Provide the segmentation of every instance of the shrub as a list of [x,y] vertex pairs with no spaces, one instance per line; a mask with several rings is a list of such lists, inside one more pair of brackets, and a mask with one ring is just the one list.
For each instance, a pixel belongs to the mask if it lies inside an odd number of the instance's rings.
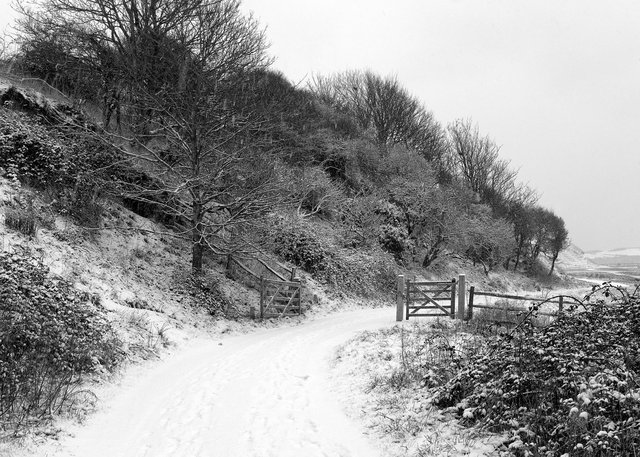
[[415,243],[411,238],[404,222],[404,216],[400,208],[395,204],[385,200],[381,201],[376,209],[376,213],[382,222],[378,235],[378,241],[381,247],[386,251],[394,255],[397,260],[401,260],[406,253],[413,250]]
[[326,249],[312,233],[310,229],[300,225],[287,224],[289,225],[281,225],[278,229],[275,236],[275,252],[279,255],[310,273],[318,273],[326,268],[327,264],[328,253]]
[[111,328],[100,305],[92,303],[88,295],[78,292],[66,281],[48,277],[48,270],[40,261],[32,257],[5,253],[0,253],[0,366],[0,428],[18,427],[26,422],[42,420],[62,411],[73,404],[75,394],[83,375],[103,368],[113,369],[121,359],[120,345]]
[[343,186],[338,183],[333,181],[320,167],[311,167],[307,168],[302,168],[292,169],[287,178],[288,196],[297,205],[299,214],[312,215],[320,216],[328,219],[332,218],[345,199]]
[[482,265],[486,275],[498,265],[502,264],[505,260],[515,249],[515,241],[513,237],[513,226],[505,220],[493,217],[490,208],[484,205],[474,205],[466,223],[461,223],[462,233],[459,243],[460,251],[473,262],[474,266],[478,263]]
[[34,122],[26,122],[27,116],[1,112],[0,117],[0,166],[6,170],[10,178],[15,178],[34,187],[41,189],[48,185],[52,185],[59,182],[64,172],[70,165],[65,158],[62,145],[52,139],[45,128]]
[[33,211],[28,209],[16,208],[5,208],[5,225],[11,229],[19,232],[26,236],[35,237],[37,233],[37,218]]
[[58,137],[58,133],[41,125],[26,115],[13,113],[0,113],[0,167],[5,169],[9,178],[16,179],[23,183],[40,190],[47,189],[50,197],[55,201],[57,208],[76,218],[80,223],[95,226],[100,222],[101,210],[95,198],[102,186],[95,170],[102,169],[116,162],[116,158],[111,155],[102,147],[86,139],[70,137]]
[[[380,296],[379,292],[388,293],[393,289],[396,281],[396,264],[387,254],[375,249],[368,253],[347,249],[339,249],[315,235],[312,226],[304,221],[297,221],[278,224],[274,237],[274,252],[312,274],[318,279],[344,291],[364,296]],[[328,240],[331,235],[327,234],[323,237]]]
[[57,206],[63,214],[67,214],[74,218],[80,225],[93,228],[100,227],[104,214],[104,209],[100,201],[100,192],[95,181],[89,176],[83,175],[78,177],[77,181],[75,186],[61,189],[58,192]]
[[377,198],[373,197],[357,197],[349,200],[346,204],[342,205],[341,212],[341,219],[344,232],[344,242],[346,246],[353,247],[369,247],[375,245],[379,234],[382,221],[382,216],[376,211],[379,203]]
[[628,297],[611,303],[599,302],[590,304],[585,311],[564,313],[547,327],[538,328],[525,321],[517,329],[488,341],[487,350],[470,358],[458,374],[440,389],[435,402],[441,406],[457,406],[462,419],[467,424],[479,423],[494,431],[511,431],[509,450],[516,455],[636,455],[640,449],[640,390],[637,383],[640,378],[640,297]]

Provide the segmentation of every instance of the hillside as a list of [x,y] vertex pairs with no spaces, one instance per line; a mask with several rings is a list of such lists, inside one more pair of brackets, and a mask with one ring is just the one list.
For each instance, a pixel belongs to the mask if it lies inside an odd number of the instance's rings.
[[[362,71],[354,80],[363,90],[384,90],[418,114],[382,126],[372,121],[389,108],[370,103],[362,114],[364,100],[343,100],[332,91],[345,85],[341,75],[314,88],[302,89],[260,65],[242,69],[219,84],[216,75],[196,73],[203,67],[193,66],[195,74],[165,73],[130,79],[125,66],[114,87],[128,86],[126,97],[115,89],[101,94],[92,81],[104,76],[89,62],[78,62],[83,81],[66,76],[46,81],[40,63],[61,67],[27,48],[17,65],[36,74],[10,75],[0,86],[0,204],[2,252],[0,267],[3,342],[0,346],[0,385],[13,394],[1,397],[0,428],[5,435],[31,433],[57,436],[56,425],[62,418],[83,420],[98,403],[92,391],[128,370],[132,363],[165,356],[194,344],[216,348],[205,341],[226,334],[304,323],[331,312],[388,305],[394,301],[397,276],[449,281],[464,272],[469,283],[485,290],[524,291],[572,285],[571,280],[554,270],[554,260],[568,236],[561,217],[536,205],[533,191],[519,184],[497,155],[498,147],[469,122],[460,121],[444,128],[397,81]],[[257,320],[264,278],[274,277],[300,283],[299,303],[303,316]],[[296,297],[286,285],[285,307]],[[150,96],[148,83],[164,95]],[[282,370],[275,370],[271,382],[277,383]],[[62,49],[61,55],[78,55]],[[328,355],[317,353],[317,362]]]
[[561,252],[558,258],[558,268],[562,271],[568,272],[578,270],[586,270],[595,268],[596,266],[585,252],[581,248],[571,243],[566,249]]
[[587,251],[584,256],[592,262],[602,265],[612,266],[631,265],[640,265],[640,248],[623,248],[619,249],[602,251]]

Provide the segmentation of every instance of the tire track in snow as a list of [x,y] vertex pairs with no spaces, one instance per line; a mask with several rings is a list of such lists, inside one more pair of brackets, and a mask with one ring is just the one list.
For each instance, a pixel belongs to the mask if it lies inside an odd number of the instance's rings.
[[339,401],[330,391],[329,362],[335,348],[359,331],[393,325],[395,313],[392,308],[354,311],[329,316],[294,327],[272,329],[226,338],[221,343],[203,340],[193,347],[175,355],[135,379],[127,379],[130,383],[124,388],[72,438],[63,443],[55,457],[376,457],[381,454],[375,443],[365,436],[360,425],[347,418]]

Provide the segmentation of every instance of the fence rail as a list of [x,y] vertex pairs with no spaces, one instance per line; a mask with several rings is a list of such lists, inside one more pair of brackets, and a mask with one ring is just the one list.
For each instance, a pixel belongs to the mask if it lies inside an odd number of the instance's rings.
[[[251,258],[239,258],[230,254],[227,258],[227,271],[235,279],[240,279],[239,275],[243,275],[244,283],[260,291],[260,318],[292,316],[302,314],[302,304],[301,300],[303,289],[300,279],[296,279],[296,268],[290,269],[276,262],[277,268],[284,270],[285,274],[276,270],[274,266],[261,259]],[[271,274],[275,279],[266,278],[265,274]],[[256,313],[251,310],[251,317]]]
[[[247,257],[240,257],[236,255],[228,255],[226,262],[226,270],[230,276],[237,278],[239,272],[246,277],[248,285],[258,287],[258,282],[263,276],[267,279],[274,279],[278,281],[291,281],[295,278],[297,271],[295,267],[291,269],[284,266],[277,262],[272,262],[277,266],[271,265],[262,259]],[[276,271],[278,267],[282,271]]]
[[501,306],[493,304],[489,305],[482,305],[474,303],[477,296],[481,296],[523,301],[540,304],[554,304],[558,305],[557,312],[550,312],[538,311],[537,315],[553,317],[563,312],[565,305],[580,305],[581,301],[572,296],[566,295],[560,295],[549,298],[524,296],[520,296],[511,294],[504,294],[492,292],[476,291],[474,286],[469,287],[469,299],[468,304],[467,319],[472,319],[474,308],[483,309],[490,309],[508,312],[519,312],[524,313],[529,311],[528,309],[510,306]]

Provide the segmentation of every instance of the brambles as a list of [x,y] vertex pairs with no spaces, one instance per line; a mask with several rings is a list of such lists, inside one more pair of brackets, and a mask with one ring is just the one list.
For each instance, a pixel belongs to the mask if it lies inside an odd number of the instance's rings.
[[544,328],[537,328],[526,322],[518,327],[518,331],[496,336],[493,341],[489,341],[487,350],[470,358],[457,375],[438,390],[435,403],[442,407],[456,406],[461,419],[465,424],[479,424],[497,433],[508,430],[511,434],[509,450],[516,455],[634,455],[640,448],[640,303],[640,297],[626,297],[610,303],[599,301],[588,306],[586,310],[566,313]]
[[36,258],[26,255],[0,253],[0,374],[0,429],[9,429],[44,420],[73,406],[75,394],[83,375],[107,369],[111,370],[121,361],[120,343],[113,333],[100,305],[93,303],[87,295],[77,291],[65,280],[49,278],[47,268]]
[[[373,426],[395,437],[408,447],[415,440],[426,443],[436,430],[454,417],[458,423],[470,427],[466,433],[493,433],[491,447],[504,455],[529,456],[602,456],[639,455],[640,444],[640,296],[617,286],[605,285],[594,290],[584,301],[585,305],[575,305],[551,322],[536,312],[536,307],[511,323],[501,322],[499,326],[487,319],[474,319],[467,323],[448,321],[418,322],[361,334],[348,345],[349,353],[360,353],[363,360],[354,370],[369,373],[365,389],[369,396]],[[346,357],[347,353],[343,348],[337,357]],[[441,451],[428,455],[445,455]]]

